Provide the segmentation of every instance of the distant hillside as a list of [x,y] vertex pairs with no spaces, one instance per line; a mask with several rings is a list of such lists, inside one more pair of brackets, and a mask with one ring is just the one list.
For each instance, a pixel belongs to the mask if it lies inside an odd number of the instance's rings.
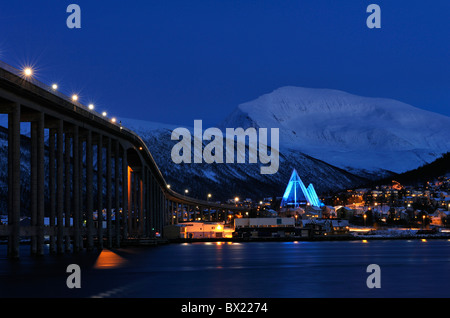
[[366,186],[373,186],[386,184],[390,184],[394,180],[398,182],[403,185],[410,185],[421,184],[428,181],[432,180],[436,178],[450,173],[450,152],[447,152],[441,156],[441,157],[430,163],[422,166],[413,170],[411,170],[401,174],[397,174],[387,178],[372,182]]

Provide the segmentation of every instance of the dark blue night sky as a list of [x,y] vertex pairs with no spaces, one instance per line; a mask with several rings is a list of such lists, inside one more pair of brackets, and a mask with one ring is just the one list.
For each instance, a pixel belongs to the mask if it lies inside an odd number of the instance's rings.
[[[205,127],[217,124],[239,104],[286,85],[338,89],[364,96],[393,98],[424,109],[450,115],[450,1],[381,1],[282,0],[278,1],[249,0],[161,1],[24,0],[20,1],[1,1],[0,6],[0,60],[17,67],[30,62],[35,65],[37,78],[48,84],[57,82],[64,93],[79,92],[82,103],[95,102],[97,111],[107,110],[109,114],[119,117],[136,118],[178,125],[193,126],[193,119],[203,119]],[[381,29],[369,29],[366,25],[366,8],[371,2],[381,6]],[[81,29],[68,29],[66,8],[73,2],[81,7]]]

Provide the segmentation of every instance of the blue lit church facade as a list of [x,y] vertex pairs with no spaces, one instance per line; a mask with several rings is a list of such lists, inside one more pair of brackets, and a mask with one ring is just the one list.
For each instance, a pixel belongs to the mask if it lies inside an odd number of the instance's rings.
[[283,196],[281,203],[281,208],[296,208],[300,206],[308,205],[321,208],[319,207],[325,206],[319,199],[315,190],[312,184],[306,187],[298,175],[297,171],[294,169],[291,175],[290,179]]

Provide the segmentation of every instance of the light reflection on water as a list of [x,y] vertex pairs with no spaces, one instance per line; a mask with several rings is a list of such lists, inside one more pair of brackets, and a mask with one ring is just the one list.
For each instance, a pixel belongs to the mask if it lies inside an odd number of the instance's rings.
[[122,266],[126,263],[126,259],[122,257],[110,250],[106,249],[105,249],[100,252],[100,253],[94,266],[95,269],[109,269],[118,268]]
[[[369,240],[365,241],[303,242],[205,243],[170,244],[148,248],[133,248],[106,250],[76,258],[72,254],[59,257],[47,256],[39,260],[27,257],[19,263],[10,263],[7,259],[0,260],[0,296],[7,297],[27,294],[42,297],[87,297],[102,295],[106,297],[201,297],[209,298],[222,297],[265,297],[269,298],[350,297],[450,297],[450,242],[446,240],[397,240],[387,241]],[[68,290],[65,286],[66,266],[71,263],[80,263],[83,281],[81,290]],[[366,285],[367,274],[366,269],[369,264],[378,264],[381,268],[382,289],[369,289]]]

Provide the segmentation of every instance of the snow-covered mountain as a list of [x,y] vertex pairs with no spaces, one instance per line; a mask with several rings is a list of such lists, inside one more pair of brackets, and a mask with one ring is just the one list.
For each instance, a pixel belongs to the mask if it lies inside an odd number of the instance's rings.
[[[121,120],[123,125],[137,133],[147,145],[166,180],[174,190],[183,193],[185,189],[189,189],[189,194],[200,199],[206,199],[208,193],[213,193],[213,199],[222,201],[237,196],[247,198],[260,199],[267,197],[282,196],[294,168],[297,170],[305,184],[313,183],[316,191],[320,193],[337,189],[344,189],[367,180],[304,154],[296,150],[285,150],[280,155],[280,164],[278,172],[272,175],[264,175],[260,173],[260,164],[240,163],[209,164],[205,163],[176,164],[172,161],[171,154],[172,147],[179,141],[170,140],[172,132],[176,126],[125,118]],[[193,136],[193,127],[183,127],[190,130]]]
[[337,90],[323,89],[314,89],[288,86],[277,89],[254,100],[240,105],[221,123],[220,127],[278,127],[280,131],[280,151],[293,150],[301,152],[346,170],[358,173],[362,171],[374,173],[384,170],[399,173],[410,170],[434,160],[450,150],[450,117],[426,111],[392,99],[361,97]]

